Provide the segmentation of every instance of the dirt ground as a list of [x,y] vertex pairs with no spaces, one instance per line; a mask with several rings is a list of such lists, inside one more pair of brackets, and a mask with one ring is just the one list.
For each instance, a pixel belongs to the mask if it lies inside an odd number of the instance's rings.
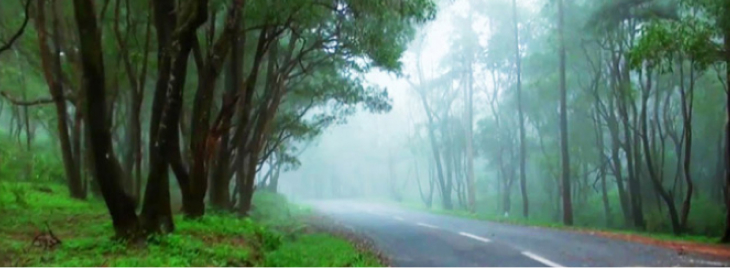
[[632,234],[627,234],[602,231],[580,231],[593,235],[639,243],[657,246],[671,249],[676,251],[680,255],[696,254],[700,255],[709,256],[721,260],[730,261],[730,245],[712,244],[684,241],[671,241],[663,240]]

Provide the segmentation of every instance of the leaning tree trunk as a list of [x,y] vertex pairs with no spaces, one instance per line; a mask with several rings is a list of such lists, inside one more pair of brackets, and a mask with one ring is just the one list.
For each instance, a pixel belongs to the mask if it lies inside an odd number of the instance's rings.
[[672,195],[665,190],[662,184],[662,180],[657,173],[648,136],[647,111],[647,104],[651,88],[651,73],[649,70],[646,90],[643,90],[641,105],[640,126],[637,135],[639,135],[642,141],[643,153],[650,178],[655,189],[667,206],[670,215],[670,219],[673,231],[676,235],[682,233],[682,227],[679,220],[679,216]]
[[[690,92],[685,92],[684,82],[680,87],[680,92],[682,109],[684,141],[684,156],[682,165],[684,178],[687,185],[687,189],[682,204],[680,218],[681,229],[685,231],[688,226],[688,221],[691,205],[691,201],[694,189],[694,185],[692,180],[690,166],[691,160],[692,138],[692,125],[694,82],[694,71],[690,69],[690,84],[688,90]],[[684,80],[683,75],[680,75],[683,81]]]
[[[185,21],[176,22],[174,16],[176,15],[173,1],[155,1],[154,7],[159,44],[159,72],[153,104],[153,116],[151,124],[150,151],[150,169],[143,209],[145,229],[149,232],[165,232],[174,230],[170,205],[169,181],[167,177],[167,169],[170,163],[167,158],[174,159],[175,153],[179,153],[179,146],[171,144],[177,141],[178,129],[182,104],[182,95],[187,69],[188,57],[192,49],[196,30],[207,18],[207,1],[203,0],[190,1],[178,7],[180,14],[186,14]],[[180,166],[176,166],[176,176],[182,192],[184,206],[189,198],[189,182],[185,176],[180,176]]]
[[[205,207],[204,201],[207,191],[210,161],[215,151],[214,147],[223,130],[210,131],[210,114],[214,90],[217,79],[222,69],[224,61],[231,47],[235,47],[234,53],[239,53],[239,48],[235,46],[238,41],[239,15],[243,0],[233,0],[233,6],[229,8],[229,12],[227,16],[223,33],[210,50],[209,56],[202,67],[198,91],[197,89],[191,120],[191,135],[190,148],[192,152],[192,163],[189,184],[186,190],[189,194],[184,210],[185,214],[189,217],[196,218],[203,215]],[[232,63],[236,68],[240,68],[240,58],[235,54]],[[232,109],[232,104],[223,103],[221,110]],[[211,32],[215,31],[211,27]],[[238,81],[233,84],[238,85]]]
[[256,86],[263,57],[266,52],[266,46],[269,29],[265,26],[259,34],[256,52],[251,70],[245,81],[244,93],[239,106],[240,109],[238,126],[233,136],[233,140],[238,143],[232,143],[231,147],[237,150],[236,161],[236,194],[238,194],[239,203],[238,210],[239,214],[246,215],[251,207],[251,200],[253,196],[256,165],[258,161],[257,159],[250,159],[252,154],[248,151],[247,144],[251,138],[253,128],[249,126],[251,122],[253,102],[253,96]]
[[[230,167],[231,150],[229,144],[230,136],[229,131],[225,130],[222,134],[218,142],[215,166],[210,175],[210,193],[209,197],[211,205],[219,209],[226,209],[230,207],[230,199],[229,195],[230,191],[230,181],[231,179],[229,165]],[[229,72],[226,76],[226,93],[224,94],[222,103],[227,103],[232,96],[234,80],[231,78],[229,65]],[[230,118],[224,118],[223,125],[230,125]]]

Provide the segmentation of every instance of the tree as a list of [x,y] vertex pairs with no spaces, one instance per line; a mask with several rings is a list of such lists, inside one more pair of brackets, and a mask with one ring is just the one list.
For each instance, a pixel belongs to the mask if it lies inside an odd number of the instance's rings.
[[519,27],[517,15],[517,5],[516,0],[512,0],[513,12],[514,38],[516,71],[517,75],[517,100],[519,123],[519,133],[520,147],[519,151],[520,163],[520,189],[522,194],[523,208],[523,216],[527,218],[529,215],[529,205],[526,184],[526,172],[525,165],[526,153],[525,130],[523,110],[521,71],[521,58],[519,44],[520,46],[519,31]]
[[573,225],[573,219],[571,193],[570,166],[570,160],[568,146],[568,130],[566,101],[566,51],[564,41],[564,7],[563,0],[558,0],[558,20],[559,50],[559,57],[560,61],[559,65],[560,75],[560,122],[561,144],[561,161],[562,165],[561,173],[562,178],[563,222],[567,225]]
[[[120,174],[116,168],[118,164],[112,148],[110,129],[107,124],[105,103],[97,101],[86,101],[84,104],[87,132],[91,140],[91,148],[93,156],[94,176],[99,184],[106,204],[112,218],[113,225],[117,236],[123,238],[130,238],[138,235],[138,223],[132,199],[123,192],[120,183]],[[101,37],[91,0],[73,0],[75,18],[78,26],[78,34],[82,37],[80,49],[84,79],[82,86],[82,93],[87,100],[106,100],[103,57],[101,43]]]

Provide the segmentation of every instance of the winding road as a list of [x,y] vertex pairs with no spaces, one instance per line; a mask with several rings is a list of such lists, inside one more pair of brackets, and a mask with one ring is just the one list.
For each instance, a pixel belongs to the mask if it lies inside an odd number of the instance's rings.
[[546,228],[520,226],[435,214],[403,208],[365,202],[341,200],[306,202],[318,212],[333,219],[345,227],[370,240],[375,248],[388,258],[393,266],[407,267],[416,266],[456,266],[460,267],[479,266],[569,267],[588,266],[619,266],[626,267],[643,266],[730,266],[730,263],[709,258],[678,253],[670,249],[612,239],[581,233]]

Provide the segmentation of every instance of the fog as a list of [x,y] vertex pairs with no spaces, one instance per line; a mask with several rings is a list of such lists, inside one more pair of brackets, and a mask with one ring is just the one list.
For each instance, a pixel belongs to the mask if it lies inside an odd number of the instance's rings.
[[[728,249],[697,243],[680,246],[645,236],[659,234],[662,239],[730,242],[730,0],[261,0],[47,1],[5,0],[0,11],[0,127],[0,215],[7,251],[12,265],[71,266],[78,263],[99,265],[268,266],[630,266],[675,266],[689,263],[728,266],[693,254],[708,251],[728,260]],[[16,247],[31,240],[44,248],[34,252]],[[629,244],[608,242],[620,236]],[[540,227],[570,227],[558,231]]]
[[[438,18],[419,28],[403,57],[401,73],[369,72],[365,80],[388,89],[393,108],[387,113],[373,114],[360,109],[343,123],[331,126],[299,152],[298,158],[301,165],[280,174],[280,192],[293,199],[357,199],[396,204],[470,211],[498,217],[530,218],[555,222],[596,226],[630,226],[668,231],[683,218],[699,222],[718,233],[723,220],[706,214],[710,211],[720,213],[722,201],[723,165],[717,155],[722,155],[723,120],[715,115],[722,113],[723,66],[690,70],[686,67],[658,72],[646,65],[629,64],[628,59],[651,61],[655,54],[641,54],[647,43],[639,41],[650,28],[650,20],[620,12],[621,8],[651,11],[653,16],[686,17],[688,13],[661,3],[623,7],[616,1],[579,1],[566,5],[565,25],[559,29],[557,6],[547,1],[516,1],[518,19],[514,21],[512,1],[440,1]],[[693,199],[701,211],[679,215],[685,201]],[[561,85],[565,86],[566,118],[561,118]],[[615,37],[633,39],[633,48],[622,47]],[[560,68],[560,47],[566,49],[565,69]],[[634,20],[642,26],[633,29],[620,20]],[[691,152],[685,147],[688,131],[693,142]],[[691,64],[688,60],[676,60],[670,64],[681,66]],[[630,84],[633,93],[625,95],[621,86]],[[519,38],[519,58],[515,52],[514,38]],[[682,105],[695,114],[683,114]],[[690,93],[701,88],[703,93]],[[566,79],[561,83],[562,70]]]
[[[389,199],[398,194],[410,199],[418,198],[417,183],[416,176],[423,176],[423,184],[427,183],[426,162],[429,156],[422,153],[414,153],[412,147],[421,145],[415,144],[412,139],[418,129],[417,125],[426,119],[415,91],[405,77],[415,75],[407,71],[413,69],[417,63],[415,58],[420,56],[424,69],[437,70],[439,61],[448,53],[449,47],[448,39],[453,35],[453,14],[463,14],[468,7],[468,1],[441,1],[437,19],[420,28],[416,35],[423,39],[420,44],[412,44],[402,61],[404,73],[398,74],[372,71],[365,77],[368,82],[388,89],[388,93],[392,101],[392,109],[386,113],[375,114],[360,110],[341,124],[330,127],[300,154],[301,167],[293,171],[282,173],[280,179],[280,192],[292,198],[301,199],[346,198]],[[417,55],[415,45],[421,45],[427,54]],[[417,162],[422,162],[420,168],[416,169]]]

